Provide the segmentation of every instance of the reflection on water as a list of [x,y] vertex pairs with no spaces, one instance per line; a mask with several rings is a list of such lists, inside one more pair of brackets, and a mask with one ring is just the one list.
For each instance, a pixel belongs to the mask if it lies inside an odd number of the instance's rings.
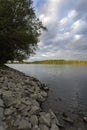
[[87,66],[73,65],[46,65],[24,64],[10,64],[7,66],[9,66],[23,72],[28,75],[33,76],[34,76],[39,79],[43,82],[47,84],[48,85],[50,89],[49,93],[49,97],[48,97],[47,101],[44,106],[44,109],[48,109],[50,108],[56,111],[57,111],[62,108],[63,109],[68,111],[77,110],[75,111],[80,111],[86,109],[87,103]]

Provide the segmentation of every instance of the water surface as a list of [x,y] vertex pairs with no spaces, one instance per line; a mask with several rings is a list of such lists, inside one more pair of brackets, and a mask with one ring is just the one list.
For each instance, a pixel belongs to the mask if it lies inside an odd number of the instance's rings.
[[53,65],[35,64],[10,64],[7,66],[9,66],[18,70],[26,74],[26,75],[33,76],[37,78],[43,82],[47,84],[50,89],[49,94],[49,96],[47,100],[43,106],[43,108],[47,110],[48,109],[50,108],[54,110],[55,112],[63,110],[62,111],[74,112],[79,112],[86,111],[87,109],[87,66],[85,65]]

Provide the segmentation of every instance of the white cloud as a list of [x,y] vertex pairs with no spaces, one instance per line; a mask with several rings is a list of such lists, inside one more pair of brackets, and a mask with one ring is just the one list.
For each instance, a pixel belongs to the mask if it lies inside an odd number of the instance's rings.
[[[87,8],[85,8],[85,13],[84,10],[84,6],[82,6],[82,3],[86,2],[86,0],[77,0],[77,2],[75,2],[72,0],[66,0],[66,3],[65,0],[45,0],[45,3],[40,8],[38,13],[40,19],[43,23],[47,27],[48,31],[43,33],[40,37],[39,49],[37,51],[35,56],[30,58],[32,60],[52,59],[60,58],[63,59],[81,59],[87,56],[87,17]],[[81,7],[81,11],[80,9]]]
[[77,14],[76,10],[72,10],[68,13],[68,17],[73,19],[73,18],[77,16]]
[[81,33],[79,34],[84,33],[85,33],[85,30],[87,33],[87,24],[84,20],[80,19],[76,21],[76,23],[75,21],[71,27],[72,34],[73,33]]
[[82,22],[82,20],[77,20],[76,23],[75,21],[71,27],[72,32],[76,32],[81,26]]
[[60,20],[60,26],[62,26],[62,27],[67,25],[69,21],[67,17],[66,17]]
[[75,40],[79,40],[82,36],[80,35],[76,35],[74,36]]

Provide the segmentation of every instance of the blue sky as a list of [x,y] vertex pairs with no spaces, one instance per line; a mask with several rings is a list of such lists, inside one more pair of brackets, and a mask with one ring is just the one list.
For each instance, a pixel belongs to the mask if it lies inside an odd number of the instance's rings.
[[42,60],[49,59],[64,59],[68,60],[73,59],[87,59],[87,0],[34,0],[34,6],[36,10],[37,15],[43,23],[47,28],[48,30],[47,32],[43,32],[41,36],[40,37],[40,41],[38,44],[38,48],[35,55],[31,57],[30,56],[30,61]]

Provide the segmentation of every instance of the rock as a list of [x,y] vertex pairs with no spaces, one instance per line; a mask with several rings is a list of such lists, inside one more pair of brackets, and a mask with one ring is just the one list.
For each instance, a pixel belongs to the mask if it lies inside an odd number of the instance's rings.
[[26,108],[21,111],[23,116],[26,116],[24,117],[28,116],[28,114],[31,108],[32,107],[28,106]]
[[37,87],[37,86],[36,82],[32,81],[31,81],[28,83],[32,86]]
[[31,129],[31,123],[29,122],[27,121],[29,120],[21,119],[21,121],[19,123],[18,129]]
[[41,129],[37,126],[39,125],[34,125],[36,126],[33,126],[32,130],[39,130]]
[[41,91],[41,95],[44,97],[47,97],[47,93],[45,91]]
[[40,107],[39,103],[35,100],[32,100],[32,105],[34,105],[38,107]]
[[4,109],[0,107],[0,121],[3,120],[4,114]]
[[0,130],[4,130],[6,129],[2,126],[0,126]]
[[52,125],[50,129],[51,130],[59,130],[59,128],[56,124],[52,124]]
[[2,97],[2,89],[0,89],[0,97]]
[[[40,130],[49,130],[49,129],[46,125],[40,124],[39,126]],[[53,128],[53,130],[54,130],[54,129]]]
[[83,121],[87,123],[87,117],[83,117]]
[[49,89],[46,85],[43,89],[46,91],[50,90]]
[[28,77],[24,82],[25,84],[29,84],[30,81]]
[[19,109],[21,106],[21,99],[17,99],[15,104],[15,108]]
[[46,125],[46,126],[50,127],[51,119],[50,114],[48,113],[44,113],[46,114],[41,115],[39,119],[39,123],[42,124]]
[[5,76],[3,84],[3,88],[7,88],[8,90],[8,78],[6,77]]
[[35,115],[39,112],[40,108],[36,106],[32,106],[31,110],[29,112],[29,116],[34,115],[35,113]]
[[5,116],[8,116],[14,113],[15,111],[15,109],[13,108],[7,108],[7,110],[6,108],[4,112]]
[[38,92],[37,99],[39,102],[44,102],[45,100],[45,98],[39,93]]
[[22,99],[21,102],[26,105],[31,105],[32,104],[30,100],[28,99],[29,100]]
[[4,79],[4,77],[0,77],[0,82],[3,83]]
[[38,125],[38,119],[36,115],[32,115],[30,119],[31,124],[34,126]]
[[4,107],[4,103],[2,99],[0,99],[0,107]]
[[39,94],[34,93],[29,96],[33,99],[36,99],[37,101],[38,95]]
[[73,124],[74,122],[71,118],[67,117],[63,117],[63,120],[69,123]]
[[[0,120],[1,122],[8,121],[13,126],[17,128],[15,129],[26,130],[50,130],[51,126],[51,123],[57,125],[58,123],[56,116],[52,115],[54,116],[50,115],[53,113],[40,112],[42,111],[40,105],[42,104],[39,104],[43,102],[46,100],[47,96],[47,92],[46,92],[49,88],[45,85],[35,78],[27,76],[22,73],[12,69],[7,69],[2,71],[2,74],[1,74],[0,75],[0,98],[1,96],[0,103]],[[1,126],[4,126],[2,122]],[[4,130],[2,127],[0,130]],[[10,128],[5,128],[5,127],[3,128],[8,129]],[[56,127],[51,127],[54,128]],[[1,72],[0,70],[0,74]]]
[[36,88],[35,86],[35,91],[38,92],[40,92],[40,88],[37,86]]
[[17,107],[19,111],[23,111],[26,107],[26,105],[25,105],[21,103],[22,104],[20,104],[17,106],[15,107]]
[[14,121],[12,125],[18,127],[21,119],[21,118],[20,114],[15,121]]
[[52,121],[50,122],[57,124],[55,125],[61,126],[61,125],[58,120],[56,116],[53,112],[52,110],[49,110],[51,115],[51,119]]
[[10,90],[14,90],[16,85],[14,85],[16,84],[12,82],[8,82],[8,89]]
[[3,128],[7,130],[8,126],[5,121],[4,123],[3,121]]
[[13,98],[12,91],[4,91],[2,96],[5,106],[8,107],[12,105],[13,103],[14,105],[14,99]]

